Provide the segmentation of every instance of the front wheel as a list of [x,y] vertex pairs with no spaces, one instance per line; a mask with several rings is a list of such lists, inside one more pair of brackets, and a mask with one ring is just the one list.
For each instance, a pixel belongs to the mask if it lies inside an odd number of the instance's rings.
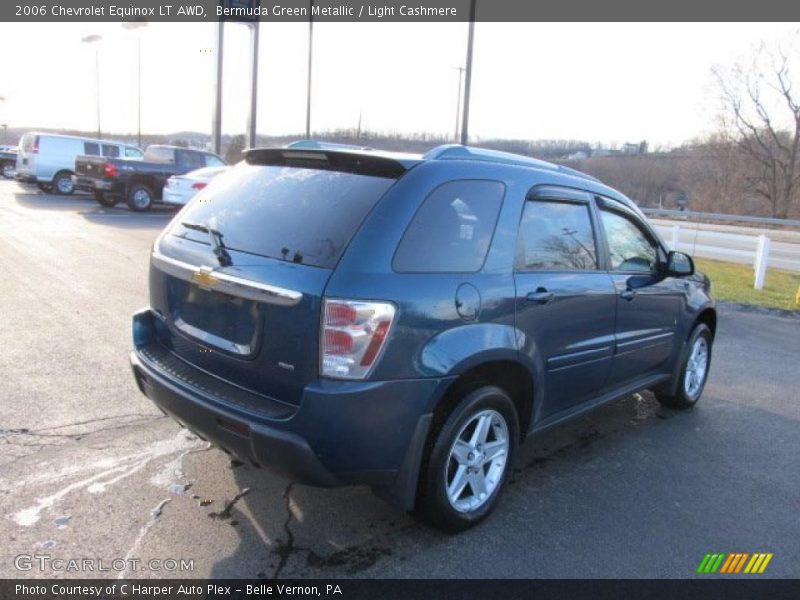
[[153,201],[153,192],[145,185],[138,184],[131,187],[128,195],[127,202],[128,205],[131,210],[138,212],[148,211],[152,207]]
[[415,510],[416,515],[435,527],[448,532],[462,531],[477,524],[487,517],[495,507],[505,483],[518,444],[519,426],[515,407],[507,393],[498,386],[485,385],[467,394],[452,411],[440,429],[432,445],[420,475],[420,490]]
[[698,323],[693,330],[689,338],[684,356],[678,385],[673,393],[656,393],[657,400],[666,406],[681,409],[691,408],[696,404],[703,392],[707,379],[709,371],[713,341],[713,337],[709,328],[704,323]]

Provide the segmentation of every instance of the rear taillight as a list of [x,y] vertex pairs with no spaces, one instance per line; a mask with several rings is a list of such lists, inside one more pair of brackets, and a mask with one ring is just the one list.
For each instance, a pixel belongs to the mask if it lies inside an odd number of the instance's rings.
[[204,189],[207,185],[207,183],[203,182],[197,182],[192,185],[192,189],[198,191]]
[[391,303],[325,299],[323,309],[323,321],[321,345],[321,376],[345,379],[364,379],[377,361],[388,337],[395,314],[395,307]]
[[113,178],[117,176],[118,172],[117,167],[112,163],[105,163],[103,169],[104,175],[109,178]]

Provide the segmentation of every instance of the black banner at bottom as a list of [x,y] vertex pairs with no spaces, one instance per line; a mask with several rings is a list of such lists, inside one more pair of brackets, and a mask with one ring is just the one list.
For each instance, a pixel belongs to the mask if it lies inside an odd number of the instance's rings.
[[700,580],[422,580],[297,580],[275,581],[253,580],[29,580],[0,580],[0,600],[88,600],[92,599],[147,600],[250,600],[276,598],[307,600],[318,598],[349,600],[476,600],[480,599],[503,600],[554,598],[595,600],[645,597],[652,600],[678,598],[682,600],[723,598],[727,600],[762,598],[794,600],[800,596],[800,580],[752,579],[719,579]]

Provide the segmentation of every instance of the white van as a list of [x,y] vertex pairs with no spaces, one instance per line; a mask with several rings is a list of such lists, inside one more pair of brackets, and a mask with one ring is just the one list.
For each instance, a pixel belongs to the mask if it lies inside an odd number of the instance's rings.
[[44,191],[53,191],[60,194],[72,194],[75,188],[72,178],[76,157],[80,155],[92,155],[119,158],[143,159],[144,152],[135,146],[113,141],[54,134],[31,132],[23,135],[19,142],[15,177],[19,182],[36,184]]

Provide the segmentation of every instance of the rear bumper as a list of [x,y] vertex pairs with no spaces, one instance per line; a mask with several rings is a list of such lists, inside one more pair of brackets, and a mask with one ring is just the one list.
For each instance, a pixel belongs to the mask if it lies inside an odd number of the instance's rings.
[[162,193],[162,198],[163,202],[167,204],[178,205],[185,205],[192,198],[184,194],[172,191],[165,187]]
[[72,180],[75,187],[78,190],[89,192],[99,191],[108,192],[112,190],[113,186],[113,182],[77,175],[72,175]]
[[[225,386],[232,386],[219,380],[213,386],[192,384],[192,366],[182,361],[177,369],[160,366],[149,358],[148,345],[158,344],[154,335],[146,332],[154,318],[148,310],[134,315],[134,340],[137,347],[130,355],[133,372],[140,390],[164,412],[204,439],[211,441],[230,453],[301,483],[326,487],[354,484],[367,484],[382,489],[383,495],[405,510],[413,507],[419,468],[434,406],[450,382],[448,378],[367,382],[318,380],[305,387],[300,406],[282,405],[282,412],[255,409],[238,400],[228,401],[223,397]],[[264,397],[265,405],[275,401]]]
[[14,177],[18,182],[25,183],[34,184],[38,182],[37,178],[34,174],[26,172],[22,172],[16,171]]

